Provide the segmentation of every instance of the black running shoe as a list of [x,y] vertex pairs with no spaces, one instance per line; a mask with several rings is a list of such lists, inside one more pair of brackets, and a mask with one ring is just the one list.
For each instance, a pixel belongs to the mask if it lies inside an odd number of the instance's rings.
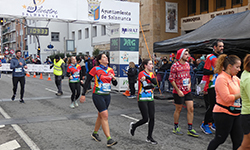
[[133,128],[134,122],[131,122],[130,125],[129,133],[133,136],[134,136],[135,129]]
[[25,103],[23,99],[20,99],[20,103]]
[[107,142],[107,147],[110,147],[117,144],[117,141],[112,140],[114,139],[109,139]]
[[149,142],[151,142],[151,144],[158,144],[157,140],[156,142],[151,136],[151,138],[147,137],[146,141]]
[[14,94],[11,98],[12,102],[13,101],[15,100],[15,96]]
[[96,134],[92,133],[91,136],[95,141],[100,142],[101,140],[98,134]]

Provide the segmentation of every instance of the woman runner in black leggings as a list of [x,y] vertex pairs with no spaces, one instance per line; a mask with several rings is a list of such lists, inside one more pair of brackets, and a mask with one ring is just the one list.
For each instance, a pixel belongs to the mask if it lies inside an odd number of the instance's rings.
[[80,99],[80,103],[85,101],[85,94],[93,77],[94,77],[95,81],[92,98],[95,106],[97,108],[98,112],[98,116],[95,124],[95,128],[93,133],[91,135],[94,140],[98,142],[102,141],[101,140],[98,134],[98,131],[100,127],[101,126],[107,138],[107,147],[110,147],[118,143],[111,138],[108,120],[108,108],[110,103],[111,95],[110,97],[111,85],[111,81],[114,86],[118,85],[117,84],[117,81],[114,72],[112,68],[108,67],[108,59],[106,55],[104,54],[99,54],[97,57],[97,61],[98,65],[91,69],[87,76],[87,78],[84,85],[82,95]]
[[152,134],[154,126],[155,104],[154,106],[154,104],[153,89],[155,84],[156,86],[157,82],[152,71],[153,67],[152,61],[148,59],[145,59],[142,63],[140,67],[140,72],[138,76],[138,82],[139,80],[138,89],[138,106],[140,110],[142,117],[142,119],[135,123],[131,122],[130,125],[130,132],[133,137],[134,135],[134,133],[137,127],[142,125],[148,122],[148,118],[149,119],[148,130],[148,135],[146,140],[147,142],[151,142],[153,144],[157,144],[157,142],[153,139]]
[[69,61],[68,63],[67,74],[68,78],[69,76],[69,86],[71,90],[72,93],[71,98],[71,103],[70,107],[73,108],[78,107],[77,99],[79,98],[80,94],[80,82],[83,82],[79,79],[82,79],[81,71],[81,67],[76,61],[76,57],[74,56],[72,56]]

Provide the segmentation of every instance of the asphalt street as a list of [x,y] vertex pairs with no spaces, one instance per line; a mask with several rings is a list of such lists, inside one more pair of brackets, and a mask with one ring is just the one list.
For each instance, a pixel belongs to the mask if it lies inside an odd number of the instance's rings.
[[[12,95],[12,79],[10,74],[6,75],[4,73],[0,79],[0,91],[1,95],[0,100],[0,150],[6,150],[12,146],[12,149],[25,150],[31,149],[38,150],[93,150],[108,149],[106,146],[106,138],[102,130],[98,132],[103,141],[95,142],[90,136],[94,129],[95,122],[97,115],[97,111],[91,99],[92,93],[86,94],[86,102],[80,104],[78,108],[72,109],[69,107],[70,103],[70,90],[68,84],[68,79],[63,79],[63,96],[56,96],[55,93],[57,91],[52,75],[52,81],[47,81],[47,76],[44,76],[44,79],[26,77],[26,82],[24,98],[25,104],[19,103],[19,97],[20,85],[18,85],[18,90],[16,100],[12,102],[10,99]],[[134,122],[142,118],[138,108],[136,99],[128,99],[119,92],[114,91],[111,95],[111,103],[109,109],[109,123],[112,138],[119,142],[110,149],[123,150],[152,150],[202,150],[206,149],[209,143],[213,139],[214,135],[205,135],[199,127],[203,119],[205,111],[205,107],[196,107],[194,111],[194,119],[193,128],[200,134],[199,138],[190,137],[186,134],[187,130],[186,109],[183,108],[179,122],[181,129],[185,134],[183,136],[179,136],[172,133],[173,123],[173,115],[174,109],[173,100],[155,100],[155,125],[153,135],[154,139],[159,142],[156,146],[146,142],[147,132],[148,128],[146,124],[138,128],[135,132],[135,136],[131,136],[128,131],[130,122]],[[232,145],[230,135],[226,142],[217,149],[224,150],[232,149]],[[203,99],[195,98],[197,106],[203,105]]]

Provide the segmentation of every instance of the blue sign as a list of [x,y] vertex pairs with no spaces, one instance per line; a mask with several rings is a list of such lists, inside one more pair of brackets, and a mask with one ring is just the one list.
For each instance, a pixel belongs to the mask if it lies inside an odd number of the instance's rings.
[[114,71],[116,77],[127,77],[127,73],[125,72],[128,72],[129,66],[128,64],[121,65],[117,64],[110,64],[110,66]]

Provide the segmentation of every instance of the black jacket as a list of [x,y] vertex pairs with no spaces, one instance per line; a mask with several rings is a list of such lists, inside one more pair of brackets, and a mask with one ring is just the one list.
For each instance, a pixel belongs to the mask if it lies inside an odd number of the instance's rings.
[[137,81],[137,77],[138,73],[136,68],[129,68],[127,75],[128,73],[128,79],[129,83],[136,83]]

